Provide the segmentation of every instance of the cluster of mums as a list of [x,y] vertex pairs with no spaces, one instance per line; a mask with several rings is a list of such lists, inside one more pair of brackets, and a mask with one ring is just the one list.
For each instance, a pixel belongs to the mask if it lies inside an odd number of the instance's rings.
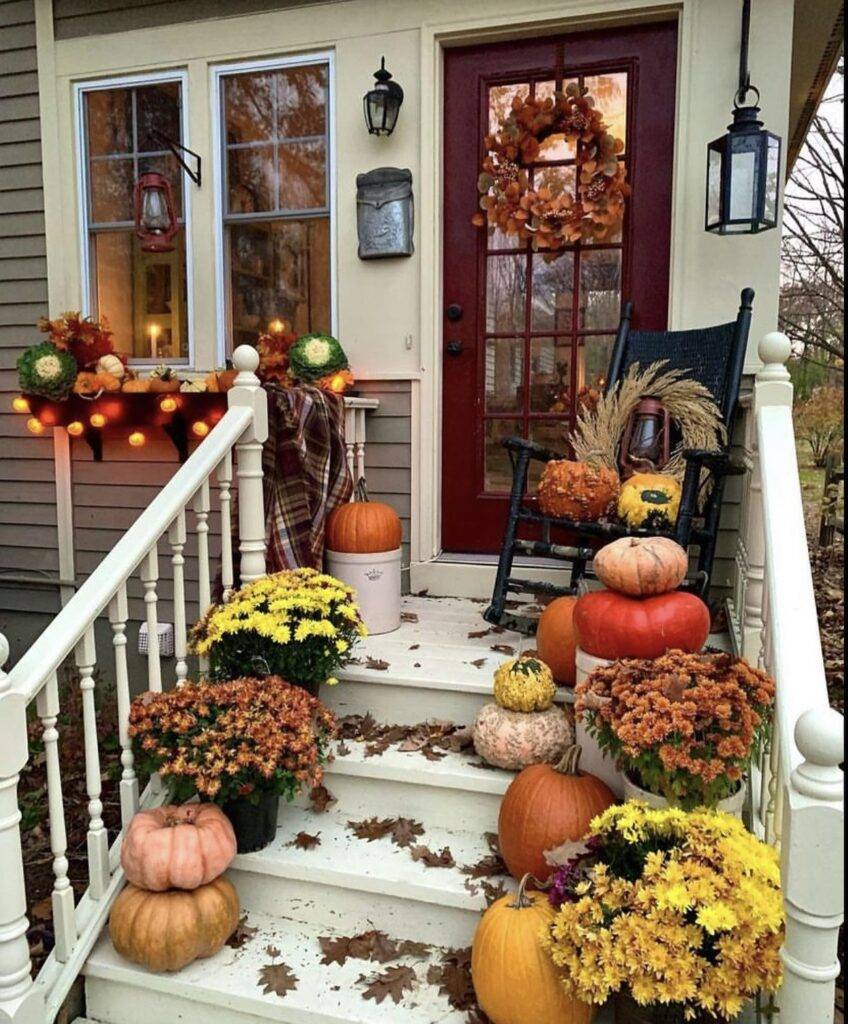
[[[499,819],[499,850],[519,889],[495,903],[482,918],[473,946],[472,971],[479,1004],[494,1024],[589,1024],[598,1005],[613,1001],[616,1024],[670,1024],[735,1020],[753,999],[769,999],[780,984],[784,916],[777,853],[750,833],[741,820],[749,767],[767,739],[774,696],[773,680],[741,659],[703,650],[711,626],[708,608],[697,596],[678,589],[686,574],[687,554],[668,538],[623,538],[600,549],[593,567],[604,589],[551,602],[541,616],[536,649],[501,665],[494,678],[494,702],[481,709],[472,731],[476,752],[490,764],[518,772],[502,802]],[[574,689],[575,723],[556,701],[557,683]],[[598,774],[580,769],[581,753]]]

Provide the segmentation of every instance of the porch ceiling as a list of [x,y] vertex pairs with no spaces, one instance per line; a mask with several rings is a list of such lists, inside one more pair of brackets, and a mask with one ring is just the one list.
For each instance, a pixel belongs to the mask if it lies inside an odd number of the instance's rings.
[[843,50],[844,0],[795,0],[795,14],[792,57],[787,170],[790,171],[799,152],[820,99]]

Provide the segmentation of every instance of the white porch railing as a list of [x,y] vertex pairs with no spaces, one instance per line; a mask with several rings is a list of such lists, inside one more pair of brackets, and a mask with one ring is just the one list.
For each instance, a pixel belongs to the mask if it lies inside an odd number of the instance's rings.
[[747,469],[741,531],[737,553],[736,585],[729,616],[738,650],[752,663],[761,665],[776,679],[777,688],[775,719],[770,742],[752,774],[749,809],[753,830],[780,849],[787,924],[784,952],[785,981],[778,998],[779,1020],[789,1024],[830,1024],[834,1019],[834,981],[838,974],[837,939],[843,916],[843,773],[840,767],[844,757],[843,718],[829,706],[808,550],[792,419],[792,386],[785,363],[790,354],[790,341],[780,333],[767,334],[758,348],[763,365],[747,404],[745,455]]

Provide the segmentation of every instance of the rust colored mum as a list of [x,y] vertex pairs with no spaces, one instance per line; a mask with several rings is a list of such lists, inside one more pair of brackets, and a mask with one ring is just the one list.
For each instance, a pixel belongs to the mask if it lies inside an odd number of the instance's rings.
[[705,655],[671,651],[656,660],[620,660],[611,666],[599,668],[576,686],[576,712],[585,716],[587,725],[600,744],[637,783],[685,807],[715,804],[734,790],[767,732],[770,709],[774,699],[774,683],[766,674],[727,654]]
[[168,693],[144,693],[132,702],[128,729],[139,764],[150,771],[158,771],[172,789],[176,800],[184,800],[195,794],[223,803],[236,798],[258,799],[262,793],[275,792],[292,799],[302,785],[313,787],[321,782],[328,744],[335,732],[335,716],[321,701],[275,675],[263,679],[243,678],[221,683],[188,683]]

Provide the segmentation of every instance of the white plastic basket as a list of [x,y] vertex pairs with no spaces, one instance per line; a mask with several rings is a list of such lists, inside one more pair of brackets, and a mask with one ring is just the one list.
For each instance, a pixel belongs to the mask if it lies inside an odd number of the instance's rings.
[[[165,657],[170,657],[174,655],[174,629],[172,623],[158,623],[157,628],[159,643],[159,655]],[[147,622],[140,624],[138,636],[138,653],[147,655],[149,649],[149,636]]]

